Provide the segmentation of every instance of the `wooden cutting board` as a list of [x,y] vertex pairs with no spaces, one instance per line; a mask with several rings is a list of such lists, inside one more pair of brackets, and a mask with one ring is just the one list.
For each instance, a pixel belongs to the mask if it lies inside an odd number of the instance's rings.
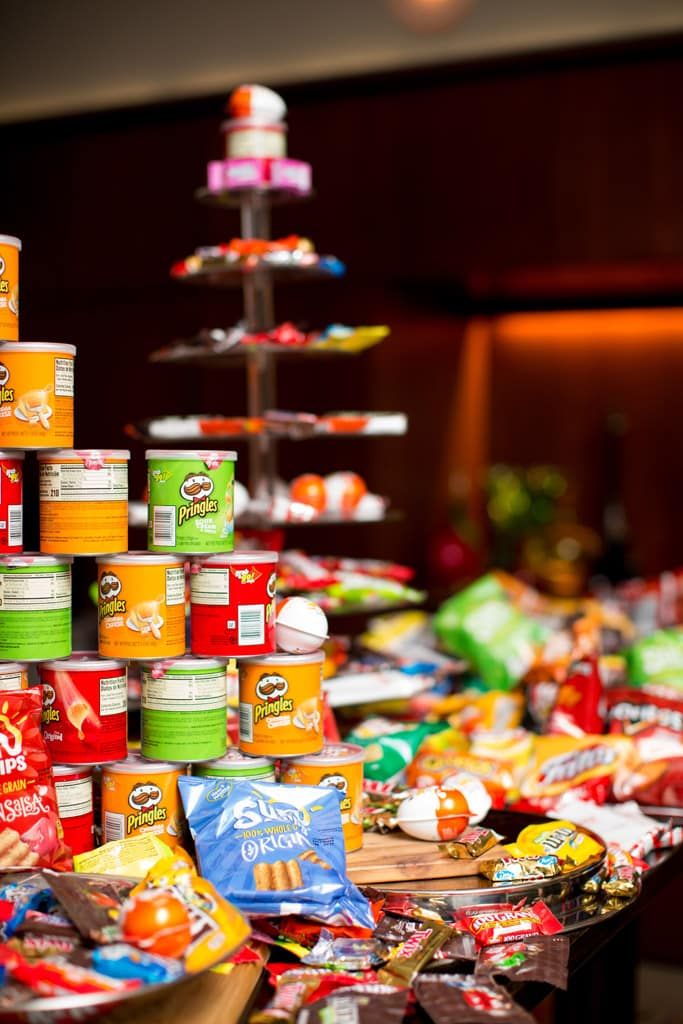
[[347,855],[347,872],[351,880],[357,884],[371,884],[428,879],[465,877],[477,875],[481,861],[501,857],[506,854],[500,845],[493,846],[479,859],[454,859],[438,850],[439,844],[413,839],[400,832],[383,835],[372,833],[365,834],[363,848]]

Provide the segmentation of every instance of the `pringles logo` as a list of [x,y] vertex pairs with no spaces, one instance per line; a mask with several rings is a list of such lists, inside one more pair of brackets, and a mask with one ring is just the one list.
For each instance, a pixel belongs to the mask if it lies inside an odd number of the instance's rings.
[[42,687],[43,697],[42,722],[46,724],[59,721],[61,716],[58,708],[53,707],[56,697],[55,689],[48,683],[44,683]]
[[6,387],[10,379],[10,371],[4,364],[0,363],[0,404],[7,402],[14,402],[15,394],[14,388]]
[[100,620],[111,615],[122,613],[126,611],[126,600],[119,598],[122,587],[120,579],[114,573],[104,573],[100,579],[99,586],[99,603],[98,612]]
[[267,673],[260,677],[255,687],[256,696],[261,703],[256,704],[254,710],[254,724],[268,717],[276,717],[283,713],[291,713],[293,709],[293,701],[285,696],[289,688],[288,681],[281,675],[274,673]]
[[329,773],[322,776],[319,783],[320,786],[330,788],[337,790],[341,798],[340,803],[340,811],[351,810],[352,802],[348,795],[348,780],[342,774],[336,773]]
[[134,784],[128,796],[128,804],[133,809],[134,813],[128,815],[126,821],[126,831],[128,836],[135,830],[143,826],[150,826],[167,819],[167,809],[160,805],[163,795],[162,791],[158,785],[148,782]]
[[195,518],[201,518],[218,511],[218,501],[210,497],[214,489],[214,483],[208,475],[203,473],[191,473],[186,476],[181,485],[179,494],[187,504],[178,506],[178,526],[181,526],[188,521]]
[[0,294],[9,294],[9,280],[3,277],[6,269],[6,264],[4,259],[0,256]]

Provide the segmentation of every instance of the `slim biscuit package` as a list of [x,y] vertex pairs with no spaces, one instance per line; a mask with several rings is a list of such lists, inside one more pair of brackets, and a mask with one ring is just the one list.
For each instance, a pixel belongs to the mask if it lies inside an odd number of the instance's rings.
[[349,924],[373,928],[374,922],[368,902],[346,876],[346,863],[338,791],[324,787],[288,786],[222,778],[183,777],[178,782],[191,833],[195,843],[201,874],[214,884],[219,892],[246,913],[253,915],[306,915],[333,924]]

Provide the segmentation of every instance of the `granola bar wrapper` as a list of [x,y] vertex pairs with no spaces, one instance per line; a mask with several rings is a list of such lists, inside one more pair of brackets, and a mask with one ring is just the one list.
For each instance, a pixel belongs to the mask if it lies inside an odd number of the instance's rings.
[[255,916],[306,915],[331,924],[348,924],[374,929],[374,920],[369,902],[348,878],[338,791],[325,787],[291,786],[218,778],[180,777],[179,786],[202,875],[243,912]]

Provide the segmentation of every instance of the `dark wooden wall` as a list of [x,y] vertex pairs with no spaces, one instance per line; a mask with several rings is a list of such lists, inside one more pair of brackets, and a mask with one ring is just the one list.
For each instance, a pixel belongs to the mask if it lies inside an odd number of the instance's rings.
[[[317,411],[339,408],[407,409],[413,422],[407,439],[282,447],[284,473],[357,467],[373,489],[391,495],[408,516],[400,525],[294,536],[314,548],[396,557],[426,568],[425,531],[444,514],[433,497],[442,492],[444,440],[466,318],[475,310],[513,306],[638,303],[642,294],[683,302],[683,205],[679,198],[683,179],[683,42],[671,41],[285,88],[290,109],[290,153],[314,163],[315,201],[276,212],[275,231],[311,234],[320,251],[334,252],[350,266],[346,281],[292,286],[278,293],[278,314],[317,326],[333,321],[391,323],[393,337],[375,351],[347,363],[299,364],[281,371],[280,405]],[[243,375],[147,365],[146,354],[171,338],[235,320],[240,312],[239,295],[184,287],[168,280],[168,266],[199,244],[227,239],[238,232],[236,216],[195,205],[191,193],[203,182],[206,160],[220,155],[221,96],[202,100],[4,127],[1,131],[0,230],[22,236],[22,334],[25,340],[64,340],[77,344],[77,443],[82,446],[120,446],[125,422],[168,412],[245,412]],[[595,522],[601,473],[600,422],[593,422],[584,452],[562,443],[562,416],[545,435],[516,412],[516,392],[528,402],[563,407],[567,425],[585,412],[582,378],[600,373],[600,387],[611,388],[603,357],[592,367],[591,345],[586,345],[578,375],[558,354],[494,358],[494,377],[507,400],[492,403],[492,456],[518,461],[561,459],[580,482],[584,513]],[[631,524],[647,533],[649,492],[663,481],[670,499],[658,523],[657,544],[639,543],[644,570],[683,560],[680,509],[683,451],[666,443],[680,428],[672,383],[665,395],[642,394],[630,430],[642,439],[651,409],[657,408],[657,429],[648,434],[652,471],[644,486],[628,488]],[[516,270],[540,267],[544,288],[508,286]],[[683,338],[667,352],[669,381],[683,381]],[[142,447],[135,449],[133,491],[143,487]],[[634,382],[650,359],[646,343],[630,369]],[[553,271],[577,267],[569,293]]]

